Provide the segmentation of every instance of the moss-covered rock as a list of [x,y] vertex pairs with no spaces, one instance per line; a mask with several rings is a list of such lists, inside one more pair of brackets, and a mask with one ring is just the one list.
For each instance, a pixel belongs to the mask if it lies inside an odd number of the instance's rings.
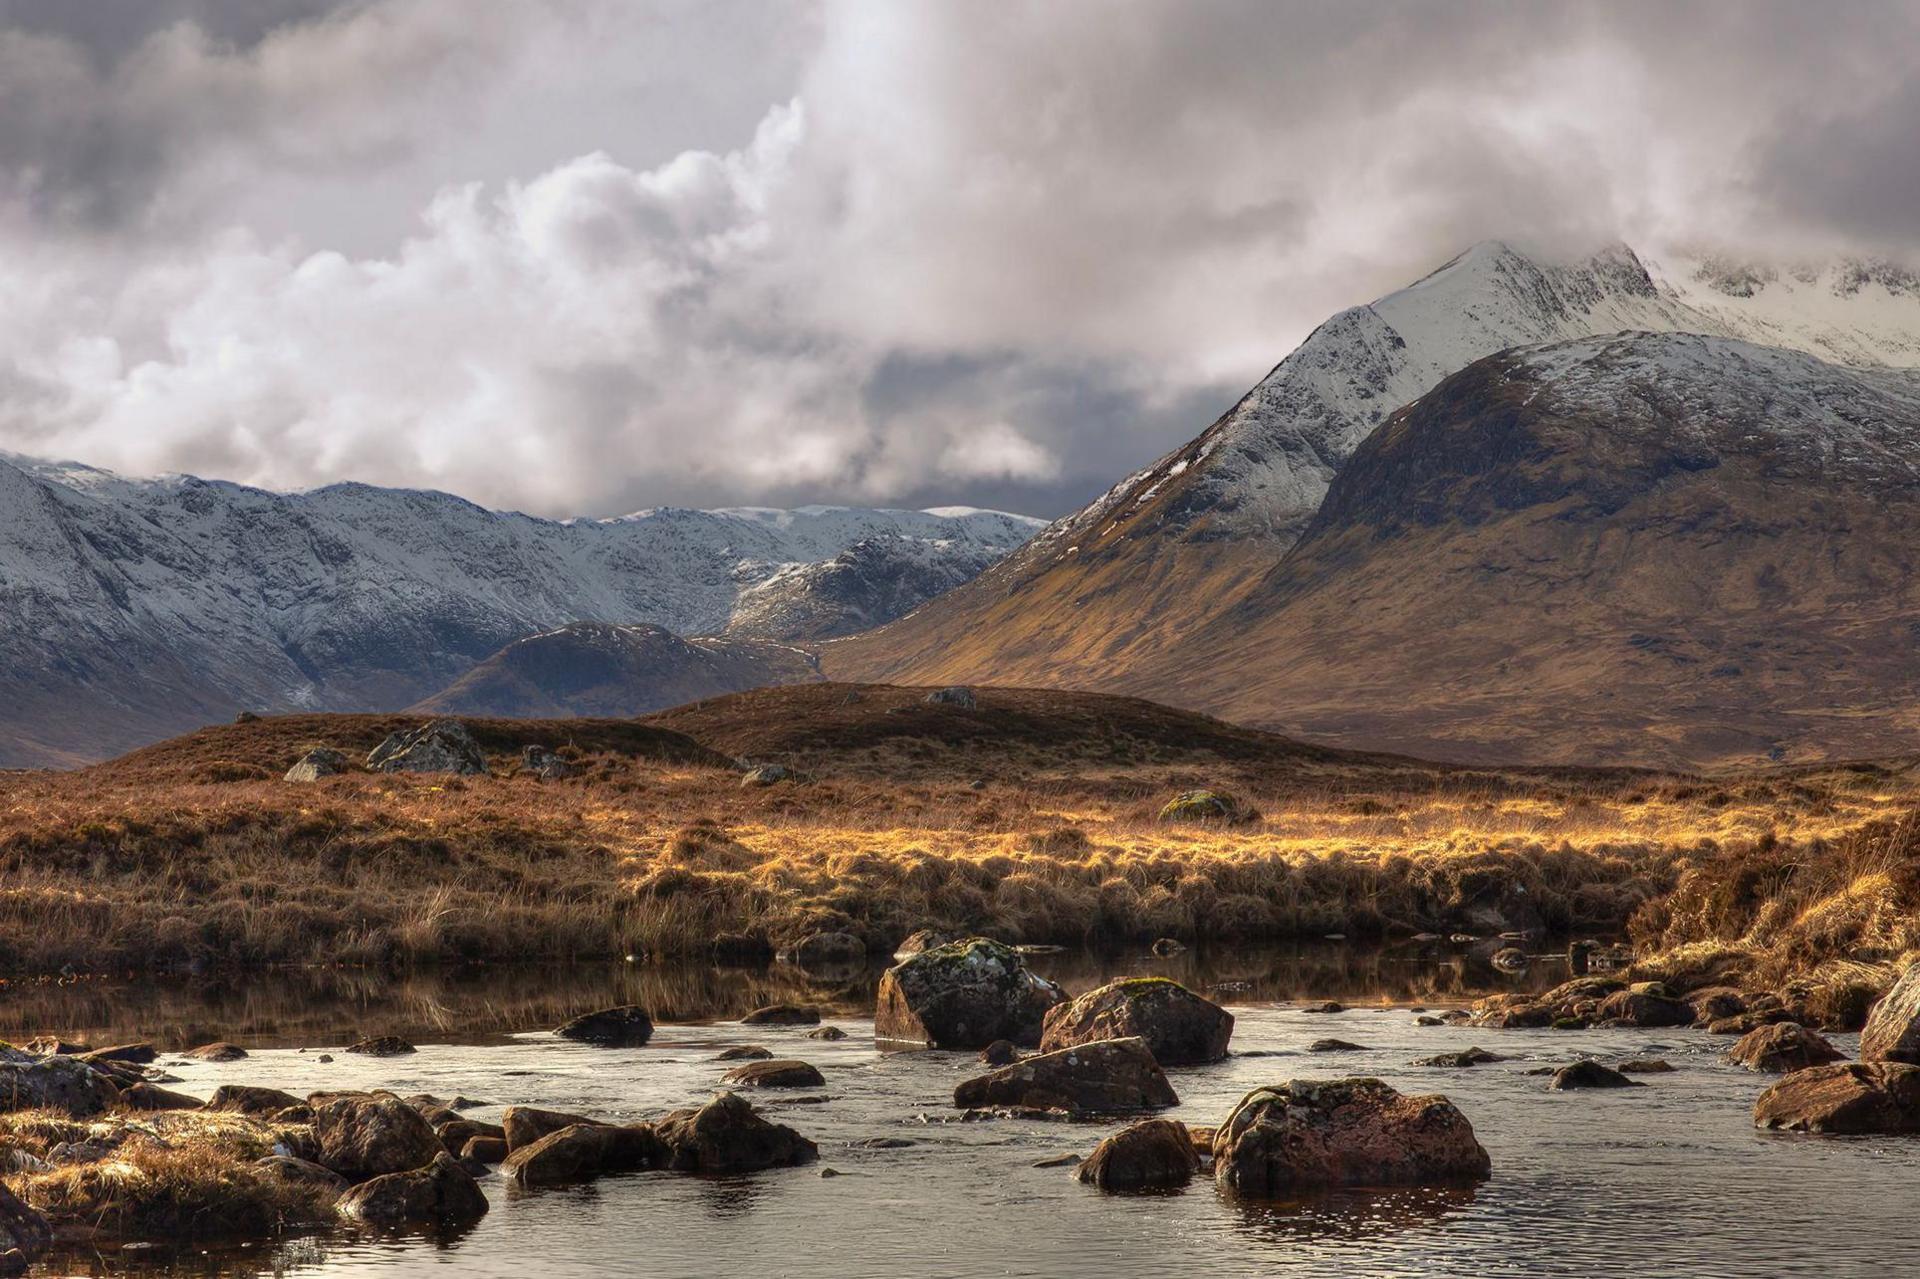
[[1029,971],[1021,955],[1008,946],[979,937],[924,950],[887,970],[879,984],[874,1031],[879,1040],[927,1047],[978,1050],[1001,1038],[1030,1047],[1039,1043],[1047,1011],[1067,1000],[1064,990]]
[[1443,1096],[1406,1097],[1375,1078],[1351,1078],[1331,1081],[1296,1081],[1255,1090],[1246,1095],[1216,1132],[1213,1147],[1215,1177],[1222,1188],[1247,1197],[1271,1198],[1306,1189],[1343,1186],[1380,1186],[1457,1183],[1487,1177],[1491,1162],[1465,1117]]
[[1257,811],[1230,794],[1209,789],[1202,789],[1185,792],[1168,801],[1159,812],[1159,820],[1165,822],[1208,822],[1224,824],[1235,824],[1257,820],[1259,815]]
[[1048,1011],[1040,1046],[1044,1052],[1105,1040],[1133,1037],[1142,1038],[1161,1065],[1201,1064],[1226,1058],[1235,1018],[1223,1008],[1167,978],[1145,977],[1117,980]]

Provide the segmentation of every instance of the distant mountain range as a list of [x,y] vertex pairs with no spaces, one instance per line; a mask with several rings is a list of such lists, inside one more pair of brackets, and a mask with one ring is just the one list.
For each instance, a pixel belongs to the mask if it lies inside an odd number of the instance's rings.
[[508,644],[579,621],[656,625],[680,634],[758,638],[757,617],[783,639],[819,639],[889,619],[1020,545],[1040,524],[1026,517],[965,509],[902,511],[832,508],[645,511],[619,519],[552,521],[485,509],[449,495],[346,484],[290,495],[186,477],[134,481],[82,466],[0,457],[0,766],[78,763],[245,710],[398,709],[435,695]]

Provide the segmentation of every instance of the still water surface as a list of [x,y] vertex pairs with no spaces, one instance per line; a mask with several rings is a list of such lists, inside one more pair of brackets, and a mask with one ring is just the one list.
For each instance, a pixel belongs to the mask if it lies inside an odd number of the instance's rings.
[[[1468,1116],[1493,1159],[1494,1179],[1472,1190],[1350,1193],[1279,1205],[1233,1203],[1202,1178],[1180,1194],[1107,1197],[1035,1162],[1089,1149],[1116,1125],[949,1121],[952,1086],[979,1069],[970,1054],[878,1053],[871,1044],[871,972],[822,981],[790,970],[630,967],[608,970],[510,970],[402,980],[339,973],[225,986],[98,984],[14,988],[0,1007],[0,1038],[53,1030],[99,1043],[146,1037],[174,1049],[226,1037],[257,1049],[249,1060],[226,1064],[166,1061],[192,1093],[239,1081],[305,1091],[366,1086],[485,1098],[488,1120],[511,1102],[638,1120],[707,1098],[728,1066],[712,1059],[722,1047],[754,1042],[815,1063],[827,1078],[824,1103],[758,1093],[756,1104],[820,1143],[820,1165],[726,1180],[648,1173],[571,1189],[523,1192],[487,1177],[492,1212],[472,1230],[445,1238],[326,1234],[248,1250],[166,1257],[150,1253],[66,1254],[38,1273],[354,1276],[923,1276],[959,1279],[993,1276],[1566,1276],[1887,1276],[1902,1272],[1920,1199],[1920,1139],[1816,1139],[1755,1132],[1748,1107],[1767,1081],[1719,1060],[1727,1041],[1693,1031],[1502,1031],[1416,1026],[1409,1003],[1448,1008],[1489,989],[1550,985],[1566,975],[1544,964],[1517,980],[1469,970],[1449,957],[1324,949],[1195,960],[1040,958],[1034,964],[1078,992],[1122,973],[1163,972],[1211,992],[1239,1018],[1229,1062],[1171,1072],[1188,1123],[1216,1124],[1247,1089],[1278,1080],[1372,1073],[1405,1091],[1444,1091]],[[601,1050],[570,1044],[541,1030],[578,1011],[619,1002],[648,1002],[664,1025],[645,1049]],[[1680,1068],[1629,1091],[1553,1094],[1526,1069],[1592,1056],[1607,1060],[1653,1054]],[[811,1041],[804,1031],[729,1024],[748,1008],[786,998],[822,1003],[848,1040]],[[317,1062],[316,1053],[367,1033],[401,1033],[421,1046],[411,1058]],[[1411,1059],[1480,1044],[1514,1060],[1465,1070],[1413,1067]],[[1336,1057],[1303,1051],[1330,1034],[1368,1048]],[[1329,1017],[1284,1005],[1329,997],[1357,1006]],[[872,1138],[908,1139],[906,1148],[861,1149]]]

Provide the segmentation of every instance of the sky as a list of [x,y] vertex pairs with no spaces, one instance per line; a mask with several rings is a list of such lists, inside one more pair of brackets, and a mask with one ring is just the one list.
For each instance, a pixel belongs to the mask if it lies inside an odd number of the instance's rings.
[[0,0],[0,449],[144,474],[179,471],[289,489],[343,480],[446,489],[487,504],[549,515],[605,515],[656,505],[979,505],[1058,516],[1200,431],[1328,315],[1409,282],[1481,238],[1504,238],[1546,250],[1701,245],[1764,256],[1920,256],[1920,6],[1909,2],[1327,3],[1113,0],[816,3],[720,0]]

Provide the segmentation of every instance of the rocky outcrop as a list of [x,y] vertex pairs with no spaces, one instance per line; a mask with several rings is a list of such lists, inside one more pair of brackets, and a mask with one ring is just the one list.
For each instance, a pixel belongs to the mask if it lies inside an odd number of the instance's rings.
[[94,1116],[112,1107],[118,1100],[119,1090],[105,1073],[74,1057],[61,1055],[38,1060],[11,1048],[0,1050],[0,1112],[46,1109],[77,1117]]
[[742,1097],[725,1091],[700,1108],[675,1111],[655,1125],[654,1131],[666,1149],[666,1166],[677,1171],[722,1175],[809,1163],[818,1158],[817,1146],[791,1129],[765,1120]]
[[1891,1062],[1830,1064],[1792,1072],[1763,1092],[1754,1104],[1753,1115],[1757,1127],[1829,1134],[1920,1133],[1920,1066]]
[[1029,971],[1022,957],[1008,946],[982,938],[974,938],[928,949],[897,964],[883,973],[877,996],[874,1033],[879,1040],[937,1048],[980,1049],[1000,1038],[1028,1046],[1038,1045],[1047,1011],[1067,1000],[1063,990]]
[[1727,1054],[1729,1060],[1750,1070],[1767,1073],[1786,1073],[1843,1060],[1843,1055],[1820,1034],[1796,1023],[1784,1022],[1758,1028],[1743,1036]]
[[1170,979],[1151,977],[1118,980],[1047,1011],[1040,1047],[1045,1052],[1112,1039],[1140,1037],[1162,1065],[1201,1064],[1226,1058],[1235,1018],[1222,1008]]
[[599,1176],[657,1168],[666,1161],[666,1147],[649,1127],[576,1123],[507,1153],[500,1172],[522,1186],[532,1187],[566,1184],[589,1180]]
[[312,1123],[318,1163],[353,1182],[422,1168],[446,1154],[438,1137],[421,1113],[390,1092],[340,1095],[314,1100]]
[[561,1038],[607,1047],[637,1047],[649,1043],[654,1030],[654,1024],[648,1011],[639,1005],[627,1005],[588,1013],[575,1017],[557,1028],[554,1033]]
[[1131,1038],[1087,1044],[1029,1057],[993,1072],[961,1083],[954,1092],[955,1106],[966,1108],[1005,1106],[1079,1114],[1117,1114],[1160,1109],[1178,1104],[1178,1096],[1143,1039]]
[[420,773],[478,775],[488,772],[484,756],[471,734],[461,722],[450,719],[435,719],[410,732],[392,734],[369,754],[366,765],[370,770],[389,773]]
[[1103,1140],[1076,1170],[1076,1180],[1110,1192],[1162,1189],[1186,1185],[1200,1168],[1200,1159],[1192,1136],[1184,1124],[1174,1120],[1156,1119],[1139,1122]]
[[766,1088],[821,1087],[826,1082],[817,1069],[804,1061],[775,1059],[750,1062],[725,1073],[724,1082],[740,1086]]
[[1873,1006],[1861,1035],[1860,1054],[1862,1060],[1872,1062],[1896,1062],[1920,1066],[1920,962],[1909,966],[1888,993]]
[[1215,1133],[1213,1152],[1215,1178],[1222,1188],[1250,1198],[1277,1198],[1300,1190],[1339,1186],[1379,1186],[1454,1183],[1482,1179],[1490,1173],[1490,1159],[1462,1113],[1443,1096],[1406,1097],[1377,1079],[1352,1078],[1320,1082],[1298,1081],[1257,1089],[1246,1095]]
[[291,782],[311,782],[346,772],[349,766],[347,757],[339,751],[328,748],[316,748],[306,752],[284,775],[284,780]]
[[376,1176],[347,1191],[338,1202],[338,1211],[344,1216],[376,1226],[449,1225],[476,1221],[488,1212],[488,1201],[471,1174],[444,1152],[439,1152],[425,1166]]

